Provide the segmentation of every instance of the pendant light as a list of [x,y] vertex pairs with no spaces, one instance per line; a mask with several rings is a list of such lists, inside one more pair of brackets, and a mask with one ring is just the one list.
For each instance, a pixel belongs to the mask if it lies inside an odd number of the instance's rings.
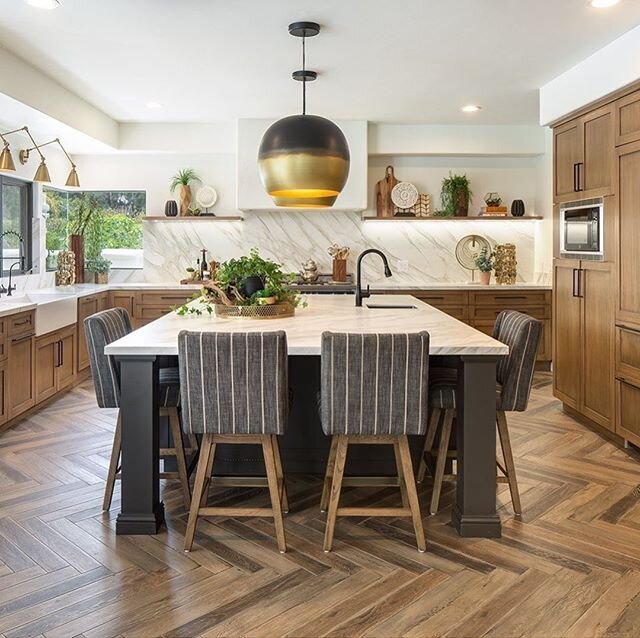
[[306,69],[306,38],[316,36],[320,31],[320,26],[313,22],[297,22],[289,25],[289,34],[302,38],[302,53],[303,69],[292,73],[293,80],[302,81],[302,114],[282,118],[270,126],[265,133],[260,144],[258,158],[259,170],[264,187],[278,207],[305,208],[324,208],[331,207],[344,187],[349,173],[350,155],[347,140],[340,128],[327,118],[306,114],[306,83],[317,79],[317,73]]

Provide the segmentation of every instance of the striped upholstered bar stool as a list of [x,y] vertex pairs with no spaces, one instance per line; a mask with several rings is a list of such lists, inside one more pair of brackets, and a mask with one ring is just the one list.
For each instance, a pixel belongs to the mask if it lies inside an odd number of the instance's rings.
[[[286,333],[282,331],[242,333],[207,333],[183,331],[179,334],[179,363],[184,425],[188,432],[202,434],[201,448],[184,545],[185,551],[191,550],[199,516],[268,516],[274,519],[278,547],[281,553],[286,551],[286,546],[282,510],[286,508],[286,492],[277,436],[284,434],[288,416],[288,366]],[[209,483],[214,482],[211,476],[217,444],[260,444],[262,448],[272,508],[246,507],[206,507]]]
[[[96,396],[100,408],[120,408],[120,370],[118,362],[114,357],[104,354],[105,346],[129,334],[132,330],[131,322],[127,311],[121,307],[99,312],[85,319],[84,326]],[[175,456],[178,472],[162,472],[159,477],[167,479],[179,479],[181,483],[185,507],[190,508],[190,489],[186,455],[196,452],[195,439],[191,438],[191,447],[185,450],[182,437],[178,408],[180,401],[178,368],[166,368],[159,371],[160,383],[159,393],[160,415],[168,417],[174,447],[160,449],[161,456]],[[115,481],[119,476],[119,461],[121,453],[121,418],[118,414],[102,509],[108,510],[111,505]]]
[[[541,322],[525,314],[512,310],[504,310],[497,317],[493,331],[493,337],[509,346],[509,355],[499,361],[496,372],[497,382],[496,391],[497,429],[501,445],[503,462],[497,461],[497,466],[503,474],[496,479],[509,485],[515,515],[521,515],[522,511],[506,415],[509,411],[525,411],[528,405],[542,327]],[[418,475],[418,482],[422,482],[428,465],[433,468],[432,460],[435,456],[434,484],[430,510],[432,514],[437,514],[447,458],[456,457],[456,450],[449,450],[453,422],[456,415],[457,370],[448,368],[432,369],[430,388],[430,403],[432,412]],[[434,445],[438,431],[439,439],[437,453]],[[444,417],[441,429],[439,423],[444,412]]]
[[[414,334],[353,334],[324,332],[322,336],[321,356],[321,414],[324,433],[332,437],[321,507],[328,510],[324,544],[324,551],[331,551],[337,516],[373,516],[412,517],[418,549],[423,552],[426,546],[407,435],[422,435],[426,431],[428,407],[429,334],[425,332]],[[382,444],[393,445],[403,504],[401,508],[338,507],[349,444]]]

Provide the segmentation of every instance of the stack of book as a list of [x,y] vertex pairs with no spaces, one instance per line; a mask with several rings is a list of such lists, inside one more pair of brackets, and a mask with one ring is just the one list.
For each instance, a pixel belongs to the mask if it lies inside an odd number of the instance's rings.
[[489,216],[506,217],[508,214],[508,210],[506,206],[486,206],[481,208],[480,212],[480,216]]

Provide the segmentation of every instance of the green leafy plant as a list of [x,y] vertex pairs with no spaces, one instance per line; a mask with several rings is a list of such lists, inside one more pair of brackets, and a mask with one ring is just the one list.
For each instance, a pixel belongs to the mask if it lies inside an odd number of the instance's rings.
[[448,178],[443,179],[441,190],[441,201],[442,211],[447,213],[439,216],[455,216],[459,208],[463,206],[463,202],[466,203],[466,209],[471,202],[473,195],[470,186],[470,181],[466,175],[452,175],[450,171]]
[[196,173],[194,169],[180,169],[172,178],[170,184],[170,189],[172,193],[180,186],[187,186],[193,181],[200,181],[200,179]]
[[90,222],[98,210],[98,203],[96,198],[92,195],[84,192],[81,196],[74,200],[69,218],[69,233],[75,235],[84,235]]
[[476,257],[474,260],[475,264],[479,271],[484,272],[490,272],[494,270],[495,266],[495,252],[493,251],[489,252],[485,246]]
[[101,256],[99,256],[87,261],[86,265],[86,269],[90,272],[97,273],[109,273],[112,263],[111,261]]
[[[294,306],[306,306],[296,291],[290,289],[289,285],[295,281],[296,274],[284,272],[281,265],[271,260],[262,258],[257,249],[253,248],[248,255],[228,260],[220,264],[215,274],[215,280],[211,282],[206,282],[198,304],[186,304],[174,309],[178,315],[185,315],[190,314],[201,315],[205,311],[211,314],[213,304],[237,305],[250,306],[261,305],[261,300],[270,297],[275,297],[277,303],[288,303]],[[248,296],[244,293],[245,285],[249,279],[256,277],[261,280],[263,288]]]

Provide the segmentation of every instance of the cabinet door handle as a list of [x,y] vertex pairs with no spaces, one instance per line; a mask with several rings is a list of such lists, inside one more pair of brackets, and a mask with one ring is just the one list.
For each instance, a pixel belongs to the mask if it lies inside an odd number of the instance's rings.
[[576,282],[578,270],[574,268],[572,272],[572,296],[574,297],[578,297],[577,288],[577,282]]
[[584,162],[581,162],[577,164],[577,179],[578,191],[584,191]]
[[64,365],[64,345],[62,340],[58,341],[59,347],[59,362],[60,367]]
[[31,323],[31,318],[25,318],[25,319],[18,321],[14,321],[13,325],[16,326],[20,326],[25,325]]
[[574,192],[578,192],[579,191],[578,180],[578,163],[574,163],[573,166],[573,188]]
[[61,348],[62,344],[61,340],[56,342],[57,352],[57,360],[56,367],[60,367],[62,364],[62,359]]
[[578,273],[577,281],[578,285],[577,290],[577,295],[580,299],[584,297],[584,292],[583,287],[584,289],[584,270],[582,269],[577,269],[577,275]]
[[12,343],[17,344],[15,343],[19,343],[28,339],[31,339],[34,335],[35,334],[31,333],[30,334],[17,338],[12,339]]

